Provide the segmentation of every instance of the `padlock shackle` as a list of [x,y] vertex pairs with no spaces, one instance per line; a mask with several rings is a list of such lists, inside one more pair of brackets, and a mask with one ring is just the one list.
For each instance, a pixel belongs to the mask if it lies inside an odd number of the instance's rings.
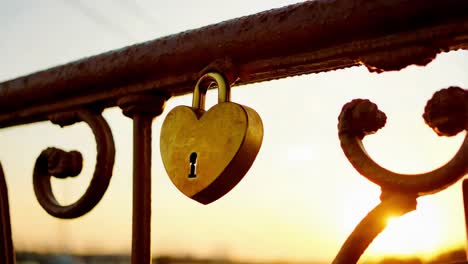
[[213,85],[218,87],[218,103],[226,102],[230,102],[230,86],[228,82],[224,77],[224,76],[219,73],[215,72],[207,73],[200,77],[195,86],[193,94],[192,107],[201,110],[205,110],[205,105],[206,93],[209,88],[213,87]]

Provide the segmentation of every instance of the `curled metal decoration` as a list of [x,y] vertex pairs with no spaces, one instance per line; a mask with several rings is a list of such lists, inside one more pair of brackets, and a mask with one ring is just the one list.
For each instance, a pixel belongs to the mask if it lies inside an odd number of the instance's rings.
[[417,196],[400,193],[390,193],[384,192],[381,196],[381,203],[371,210],[357,226],[345,242],[334,260],[332,264],[343,264],[356,263],[375,237],[385,229],[388,217],[398,217],[416,209],[417,204],[416,200]]
[[4,261],[1,263],[10,264],[15,264],[15,257],[12,240],[11,231],[11,225],[9,209],[8,191],[3,171],[1,164],[0,165],[0,260]]
[[[395,173],[383,168],[373,161],[366,152],[362,143],[364,136],[375,132],[384,126],[386,119],[385,114],[379,110],[376,105],[368,100],[357,99],[345,104],[339,117],[339,136],[342,148],[347,158],[358,172],[382,188],[381,203],[374,208],[358,225],[342,246],[333,263],[337,264],[346,263],[356,263],[365,250],[373,240],[386,226],[386,219],[390,216],[401,216],[416,209],[417,197],[423,195],[438,192],[454,183],[468,173],[468,135],[466,135],[461,147],[452,159],[443,166],[428,173],[409,175]],[[453,136],[464,130],[468,130],[468,91],[457,87],[451,87],[435,93],[431,100],[427,103],[423,117],[428,125],[440,136]]]
[[[430,172],[419,174],[401,174],[390,171],[377,164],[367,153],[362,143],[364,136],[374,133],[385,125],[386,115],[378,109],[376,105],[368,100],[357,99],[345,104],[339,117],[339,137],[343,151],[350,162],[359,173],[384,189],[413,193],[421,195],[437,192],[449,186],[468,173],[468,135],[466,135],[461,147],[452,159],[441,167]],[[423,117],[428,125],[441,136],[452,136],[468,128],[468,91],[460,88],[451,87],[435,93],[426,106]]]
[[64,179],[64,178],[77,176],[81,172],[82,166],[82,157],[80,153],[76,151],[67,152],[56,148],[49,148],[43,151],[37,159],[34,170],[33,180],[34,190],[38,201],[43,208],[51,215],[59,218],[68,219],[80,217],[93,209],[102,198],[108,187],[112,174],[115,156],[115,147],[111,131],[107,123],[101,114],[85,110],[70,111],[49,116],[49,119],[54,123],[63,127],[69,125],[82,121],[86,122],[92,130],[96,140],[97,152],[95,170],[89,186],[86,191],[80,199],[74,203],[66,206],[60,204],[56,199],[52,191],[51,184],[51,176]]

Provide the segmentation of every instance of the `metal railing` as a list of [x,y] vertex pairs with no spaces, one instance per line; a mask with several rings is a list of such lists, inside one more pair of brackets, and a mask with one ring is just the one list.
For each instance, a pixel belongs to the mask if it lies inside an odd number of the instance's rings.
[[[60,205],[51,192],[50,176],[65,178],[78,175],[82,167],[82,158],[79,152],[67,152],[53,148],[45,149],[38,158],[34,170],[34,189],[41,206],[51,215],[61,218],[75,218],[87,213],[99,202],[107,188],[112,174],[115,153],[112,132],[100,113],[106,108],[119,105],[125,115],[133,119],[134,139],[132,264],[150,263],[151,179],[151,121],[163,112],[165,101],[174,96],[190,93],[194,85],[203,74],[214,71],[219,72],[234,86],[298,75],[362,65],[375,72],[399,70],[411,64],[425,65],[434,59],[438,53],[468,48],[468,2],[463,0],[394,0],[378,1],[356,0],[320,0],[307,2],[272,10],[169,36],[91,57],[5,82],[0,83],[0,128],[46,120],[64,126],[83,121],[91,127],[96,138],[97,150],[97,161],[94,175],[88,188],[79,200],[68,206]],[[361,141],[366,134],[374,132],[385,124],[385,116],[371,101],[355,100],[345,106],[340,116],[339,135],[344,152],[357,171],[382,187],[382,203],[367,215],[347,240],[333,263],[355,263],[370,243],[386,227],[377,221],[390,211],[400,215],[415,209],[417,197],[444,189],[468,173],[467,137],[450,163],[432,172],[420,175],[399,175],[380,167],[366,154]],[[435,94],[425,110],[425,120],[439,135],[452,135],[468,129],[468,90],[452,87]],[[0,257],[5,264],[15,263],[11,236],[7,189],[0,166],[0,207],[1,219]]]

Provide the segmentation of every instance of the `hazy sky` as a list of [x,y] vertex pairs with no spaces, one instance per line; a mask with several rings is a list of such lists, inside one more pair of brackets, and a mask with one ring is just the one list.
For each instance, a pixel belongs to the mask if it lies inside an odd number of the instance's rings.
[[[355,98],[369,98],[379,106],[388,116],[386,128],[364,140],[368,151],[381,165],[398,172],[415,173],[432,170],[449,160],[461,144],[463,135],[452,138],[439,138],[425,125],[421,116],[426,102],[436,90],[453,85],[468,88],[468,51],[441,54],[427,67],[409,67],[400,72],[371,74],[363,67],[285,79],[234,88],[231,100],[255,108],[262,118],[265,130],[263,144],[257,159],[245,178],[233,191],[211,205],[203,206],[187,198],[174,187],[164,171],[159,152],[159,129],[166,113],[175,106],[192,104],[190,95],[172,99],[168,102],[165,113],[153,123],[153,198],[152,241],[153,255],[168,254],[189,254],[197,256],[215,256],[245,259],[331,260],[355,225],[379,201],[380,189],[355,172],[342,153],[337,136],[337,117],[343,104]],[[180,0],[158,1],[103,0],[99,1],[46,0],[42,1],[20,0],[12,1],[0,0],[0,82],[9,79],[84,57],[177,32],[268,9],[282,6],[298,1],[184,1]],[[54,190],[64,203],[75,201],[84,191],[93,172],[95,153],[95,143],[89,128],[82,124],[63,129],[46,122],[0,130],[0,157],[10,190],[14,241],[17,250],[36,250],[86,252],[114,252],[129,253],[131,248],[131,178],[132,124],[116,107],[105,111],[104,115],[113,130],[117,153],[112,182],[101,203],[90,213],[79,219],[64,221],[49,216],[36,201],[32,187],[32,171],[36,157],[48,146],[81,150],[85,160],[84,170],[78,178],[54,182]],[[445,247],[463,245],[465,236],[461,191],[459,183],[441,193],[419,199],[418,210],[395,222],[377,239],[363,259],[384,253],[427,255]],[[215,95],[209,94],[208,105],[214,104]]]

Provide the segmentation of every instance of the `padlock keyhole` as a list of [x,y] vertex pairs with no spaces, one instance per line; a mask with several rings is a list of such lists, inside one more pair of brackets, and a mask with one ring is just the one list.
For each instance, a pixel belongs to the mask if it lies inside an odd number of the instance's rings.
[[192,179],[197,177],[196,174],[196,170],[197,154],[196,152],[192,152],[189,159],[190,163],[190,175],[189,173],[188,178],[192,178]]

